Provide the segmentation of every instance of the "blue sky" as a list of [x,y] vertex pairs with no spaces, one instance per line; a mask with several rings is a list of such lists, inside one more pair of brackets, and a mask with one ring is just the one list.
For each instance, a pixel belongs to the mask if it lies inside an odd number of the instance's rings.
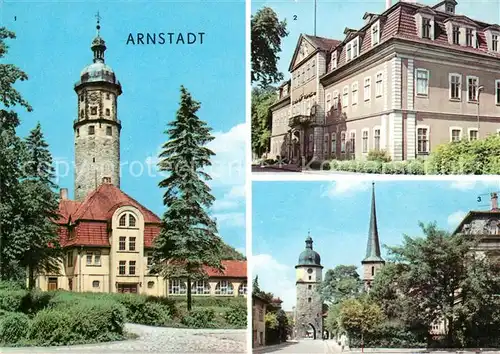
[[[245,78],[245,5],[243,0],[226,2],[191,1],[187,2],[62,2],[4,2],[0,7],[0,23],[16,33],[17,39],[8,41],[9,53],[3,62],[15,64],[28,74],[30,80],[15,85],[33,107],[35,112],[21,114],[22,123],[19,132],[23,137],[40,121],[54,158],[71,164],[74,155],[72,123],[77,113],[77,99],[73,86],[83,68],[92,62],[91,42],[96,33],[95,13],[99,10],[101,17],[101,35],[107,43],[106,61],[114,70],[123,87],[123,92],[118,101],[118,117],[122,122],[121,145],[121,161],[140,161],[143,171],[148,171],[147,164],[153,164],[160,147],[167,138],[163,133],[167,122],[173,120],[178,106],[180,85],[184,85],[202,105],[198,115],[213,128],[216,139],[210,146],[217,154],[211,173],[214,180],[211,184],[218,200],[212,211],[219,221],[219,230],[226,242],[242,250],[245,246],[244,200]],[[156,213],[163,214],[162,193],[156,186],[161,177],[154,173],[142,173],[137,162],[132,172],[127,168],[122,173],[121,188]],[[205,32],[203,44],[183,45],[126,45],[128,34],[139,32],[183,32]],[[69,188],[70,197],[73,193],[73,169],[60,177],[58,186]],[[61,162],[60,175],[65,173]]]
[[[295,267],[299,255],[305,247],[305,239],[309,230],[314,242],[313,248],[321,255],[324,271],[341,264],[360,266],[361,261],[365,256],[369,224],[371,201],[371,181],[350,178],[332,182],[254,182],[252,186],[253,201],[252,230],[253,276],[258,275],[260,287],[264,290],[272,292],[284,300],[283,307],[289,310],[295,305]],[[396,245],[401,243],[402,235],[421,236],[422,232],[418,225],[419,220],[425,223],[436,221],[439,227],[452,232],[469,210],[484,210],[490,207],[489,193],[500,190],[500,181],[477,182],[465,181],[458,182],[442,181],[377,181],[375,185],[378,226],[383,258],[387,254],[383,245]],[[482,202],[477,201],[478,196],[482,196]]]
[[[348,0],[317,0],[317,35],[341,40],[345,39],[343,33],[345,28],[361,28],[364,22],[362,18],[365,12],[382,13],[385,9],[385,0],[352,1]],[[289,35],[283,41],[279,64],[279,70],[285,74],[285,78],[289,79],[288,68],[300,33],[314,34],[314,0],[284,0],[274,1],[252,0],[252,14],[264,6],[272,7],[280,19],[286,19]],[[490,23],[500,23],[500,2],[496,0],[484,0],[470,1],[458,0],[456,12],[478,20]],[[429,5],[437,4],[440,0],[421,0],[417,2]],[[399,0],[392,0],[393,4]],[[293,20],[296,14],[297,19]]]

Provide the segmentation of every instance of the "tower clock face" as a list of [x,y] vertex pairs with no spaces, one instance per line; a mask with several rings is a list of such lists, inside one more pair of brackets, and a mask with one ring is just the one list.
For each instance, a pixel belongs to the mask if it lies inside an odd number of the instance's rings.
[[94,92],[95,93],[91,93],[89,96],[90,101],[94,102],[98,100],[99,97],[98,94]]
[[310,267],[307,271],[310,275],[313,271]]

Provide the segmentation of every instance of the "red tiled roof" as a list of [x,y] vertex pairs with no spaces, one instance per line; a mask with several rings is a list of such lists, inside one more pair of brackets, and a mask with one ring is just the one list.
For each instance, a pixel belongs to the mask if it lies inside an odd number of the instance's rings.
[[159,234],[161,220],[155,214],[122,191],[117,187],[111,184],[103,184],[87,196],[83,202],[79,202],[70,200],[61,200],[59,204],[59,211],[60,217],[57,222],[60,226],[59,231],[61,245],[65,247],[75,245],[100,246],[109,247],[109,242],[108,223],[116,209],[126,205],[133,206],[140,210],[144,217],[145,222],[144,239],[144,243],[145,247],[152,247],[153,239]]
[[59,205],[59,211],[60,217],[57,223],[64,224],[68,224],[70,215],[74,214],[79,207],[81,203],[76,201],[70,200],[60,200]]
[[77,211],[72,216],[72,221],[74,222],[78,220],[98,220],[105,221],[109,220],[116,209],[125,205],[130,205],[139,209],[143,215],[146,223],[161,223],[159,217],[122,191],[114,185],[105,183],[100,185],[97,189],[90,193],[81,204]]
[[210,267],[204,267],[206,272],[209,277],[222,277],[243,278],[247,278],[247,261],[231,260],[223,260],[222,265],[224,266],[224,270],[222,273],[217,270]]

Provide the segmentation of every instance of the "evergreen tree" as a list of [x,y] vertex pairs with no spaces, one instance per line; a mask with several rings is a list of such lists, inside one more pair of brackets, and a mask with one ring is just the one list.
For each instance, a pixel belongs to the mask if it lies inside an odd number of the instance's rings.
[[58,241],[57,226],[54,221],[58,218],[58,195],[53,191],[56,187],[53,181],[54,177],[54,168],[52,164],[52,157],[49,151],[48,146],[44,139],[39,122],[26,140],[26,148],[24,170],[24,177],[21,183],[23,212],[23,231],[14,238],[16,249],[20,251],[19,259],[20,265],[28,269],[28,289],[34,288],[36,273],[40,271],[47,273],[58,271],[58,262],[61,252]]
[[215,154],[205,145],[214,139],[210,133],[211,129],[196,114],[200,107],[200,103],[194,100],[189,92],[182,85],[181,90],[181,102],[174,121],[168,124],[168,128],[165,132],[170,139],[163,145],[160,155],[159,170],[167,173],[167,177],[159,183],[160,188],[166,189],[163,198],[163,202],[167,209],[163,216],[163,227],[155,242],[155,249],[154,256],[158,269],[165,277],[187,279],[187,310],[191,310],[192,301],[191,294],[191,282],[207,277],[203,266],[208,266],[222,270],[221,260],[223,243],[217,233],[216,223],[207,212],[215,200],[206,181],[212,179],[203,169],[211,164],[210,158]]
[[[20,94],[13,86],[18,81],[27,80],[27,75],[13,64],[0,64],[0,280],[7,279],[7,275],[15,274],[17,270],[15,254],[11,253],[12,247],[8,247],[11,243],[16,233],[20,232],[22,226],[21,209],[21,195],[19,180],[22,175],[21,170],[23,142],[16,134],[16,129],[20,122],[17,114],[12,108],[16,106],[24,107],[28,112],[32,110],[31,106],[24,100]],[[8,47],[5,43],[5,39],[14,39],[16,34],[0,26],[0,58],[4,58],[7,53]]]

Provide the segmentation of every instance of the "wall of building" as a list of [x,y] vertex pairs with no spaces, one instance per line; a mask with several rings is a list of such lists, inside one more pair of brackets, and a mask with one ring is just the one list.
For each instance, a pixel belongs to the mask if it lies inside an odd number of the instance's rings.
[[265,322],[266,304],[261,300],[257,298],[253,297],[253,303],[252,308],[253,312],[252,317],[252,327],[253,347],[257,347],[265,345]]
[[296,268],[296,277],[297,281],[296,286],[296,294],[297,298],[296,305],[296,320],[295,327],[297,335],[297,338],[306,338],[307,333],[313,325],[316,335],[316,339],[321,339],[323,331],[322,312],[322,301],[319,293],[317,290],[317,286],[322,282],[322,268],[318,267],[301,266]]

